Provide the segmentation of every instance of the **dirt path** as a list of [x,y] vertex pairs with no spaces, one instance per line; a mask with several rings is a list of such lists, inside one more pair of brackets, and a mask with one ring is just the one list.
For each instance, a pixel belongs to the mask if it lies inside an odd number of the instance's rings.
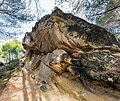
[[[83,87],[76,84],[75,86],[74,82],[68,81],[70,80],[60,78],[56,79],[58,81],[58,85],[53,87],[55,88],[46,91],[42,93],[40,93],[40,87],[39,87],[36,85],[34,80],[30,78],[30,76],[26,70],[25,69],[21,71],[17,74],[16,78],[15,76],[10,78],[7,84],[2,87],[1,85],[0,90],[0,101],[120,101],[119,99],[109,98],[111,97],[105,96],[98,96],[89,92],[82,88],[80,87]],[[80,92],[78,93],[82,96],[76,95],[79,96],[80,98],[81,99],[76,99],[72,96],[69,93],[74,93],[75,95],[78,94],[74,91]],[[63,90],[69,92],[67,93],[63,92],[63,91]],[[57,87],[59,88],[56,88]]]
[[30,79],[30,77],[28,73],[26,73],[28,72],[24,70],[24,71],[19,72],[19,74],[15,77],[11,77],[8,83],[7,83],[5,88],[4,89],[4,90],[2,89],[3,87],[0,87],[1,92],[0,97],[0,101],[42,101],[39,99],[39,97],[40,99],[39,94],[37,90],[38,88],[34,86],[34,81]]

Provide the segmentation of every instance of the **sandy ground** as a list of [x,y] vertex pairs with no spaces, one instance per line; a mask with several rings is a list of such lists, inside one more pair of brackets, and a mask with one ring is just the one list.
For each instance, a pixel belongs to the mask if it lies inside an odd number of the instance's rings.
[[[76,84],[76,87],[72,87],[72,82],[67,81],[69,84],[65,84],[65,80],[63,79],[61,79],[60,84],[64,86],[61,88],[65,88],[67,91],[69,90],[69,92],[73,92],[74,94],[78,94],[74,92],[75,88],[77,89],[76,91],[78,91],[81,96],[79,100],[77,99],[73,99],[75,98],[66,93],[61,93],[59,90],[61,89],[53,89],[46,91],[48,92],[41,93],[40,91],[40,87],[36,85],[34,80],[31,78],[30,77],[30,76],[26,70],[23,70],[21,71],[13,77],[11,77],[6,85],[3,85],[6,87],[0,87],[0,101],[120,101],[119,99],[115,99],[117,100],[111,98],[107,96],[98,96],[87,91],[80,87],[79,88],[79,89],[76,88],[77,86]],[[70,87],[72,88],[69,88],[69,86],[70,84],[71,86]],[[74,83],[73,86],[75,86]],[[68,87],[69,89],[67,89]]]
[[38,90],[37,92],[38,88],[34,86],[34,81],[30,79],[30,77],[27,73],[26,71],[22,71],[18,73],[16,77],[11,77],[8,83],[7,83],[5,88],[3,89],[1,89],[0,97],[0,101],[41,101],[41,99]]
[[35,87],[35,82],[34,80],[30,78],[29,73],[28,75],[27,71],[24,70],[18,73],[16,77],[11,77],[7,84],[6,83],[6,87],[4,89],[0,89],[2,90],[0,94],[0,101],[79,101],[72,98],[72,97],[67,94],[64,94],[64,95],[57,90],[48,90],[46,93],[42,94],[41,95],[40,88],[36,85]]

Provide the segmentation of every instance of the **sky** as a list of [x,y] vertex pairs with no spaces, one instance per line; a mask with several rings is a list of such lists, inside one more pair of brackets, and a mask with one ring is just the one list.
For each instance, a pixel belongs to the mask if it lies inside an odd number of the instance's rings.
[[49,14],[51,11],[55,6],[55,0],[41,0],[41,7],[45,9]]
[[[55,0],[40,0],[40,6],[43,10],[42,9],[41,14],[39,18],[37,19],[39,19],[46,14],[50,14],[55,6]],[[34,21],[29,22],[25,23],[21,23],[22,25],[22,27],[17,30],[23,32],[21,34],[17,36],[18,38],[17,39],[21,41],[22,41],[23,38],[25,34],[25,32],[29,32],[33,29],[32,28],[35,24],[37,20],[36,18]],[[36,12],[36,8],[34,0],[31,0],[31,3],[28,9],[32,10],[31,11],[31,13],[35,13]],[[0,39],[0,45],[4,44],[6,41],[6,40],[4,40]],[[26,2],[27,4],[29,0],[26,0]],[[8,40],[7,41],[8,42],[12,40],[12,39]],[[1,0],[0,1],[1,3]]]
[[[20,24],[22,25],[22,27],[18,29],[18,30],[22,32],[20,35],[19,34],[17,39],[21,41],[22,41],[23,38],[25,34],[25,32],[29,32],[33,29],[31,28],[34,27],[34,26],[38,19],[39,21],[40,19],[40,18],[47,14],[50,14],[53,10],[55,6],[55,0],[40,0],[39,4],[40,3],[39,9],[42,10],[39,12],[41,12],[39,16],[37,17],[39,18],[37,18],[33,21],[25,23]],[[29,10],[30,8],[30,11],[32,14],[36,12],[37,12],[36,9],[35,3],[34,0],[31,0],[31,2],[28,8]],[[58,7],[61,8],[64,12],[68,12],[73,8],[69,7],[70,6],[66,3],[62,4],[65,6],[61,7],[62,6]],[[84,14],[83,13],[85,12],[80,12],[83,14],[78,14],[83,16],[80,16],[80,17],[85,19]],[[7,41],[2,41],[4,42],[0,42],[0,46],[2,44],[5,44],[3,43]],[[26,0],[26,3],[30,2],[28,1],[30,0]],[[11,41],[10,39],[9,41]]]
[[[39,18],[37,18],[39,19],[44,16],[44,15],[49,14],[51,13],[55,6],[55,0],[40,0],[40,7],[45,10],[41,11],[41,14]],[[20,29],[23,33],[32,31],[32,28],[35,24],[37,20],[37,19],[35,20],[27,23],[27,27],[26,24],[23,24],[23,28],[22,26],[21,29]],[[32,11],[32,12],[36,12],[36,7],[34,2],[32,2],[30,6],[30,7]],[[18,36],[18,40],[22,41],[22,40],[24,36],[24,34]]]

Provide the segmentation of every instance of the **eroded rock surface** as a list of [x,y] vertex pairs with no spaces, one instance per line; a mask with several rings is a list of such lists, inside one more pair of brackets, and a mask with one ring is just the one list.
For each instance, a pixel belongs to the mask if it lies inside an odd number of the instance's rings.
[[[117,54],[120,54],[120,44],[118,40],[114,35],[102,28],[95,25],[89,23],[82,19],[75,16],[71,14],[63,13],[58,7],[49,15],[45,16],[38,21],[32,29],[32,32],[27,32],[23,40],[23,46],[26,50],[27,54],[26,56],[25,65],[26,69],[30,72],[33,78],[36,82],[36,85],[40,87],[40,91],[42,94],[47,96],[51,92],[55,93],[53,99],[52,101],[56,101],[58,100],[63,101],[62,98],[58,98],[56,94],[60,95],[60,97],[66,97],[67,101],[81,101],[118,101],[120,98],[120,56]],[[51,101],[49,100],[45,99],[45,101]],[[49,99],[52,99],[52,98],[48,98]]]

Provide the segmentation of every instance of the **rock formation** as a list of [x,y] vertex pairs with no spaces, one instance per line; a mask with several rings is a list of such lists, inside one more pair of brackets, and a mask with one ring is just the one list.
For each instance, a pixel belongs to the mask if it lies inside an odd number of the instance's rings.
[[26,32],[25,36],[22,43],[24,48],[26,49],[26,55],[25,66],[30,73],[32,78],[36,80],[36,85],[40,87],[40,91],[43,96],[51,95],[48,93],[54,94],[54,100],[49,100],[52,98],[46,98],[46,101],[57,101],[58,99],[61,101],[63,96],[67,99],[63,101],[102,101],[104,100],[107,101],[118,101],[120,98],[120,56],[118,55],[120,52],[120,44],[118,40],[115,35],[98,26],[91,24],[86,21],[71,14],[62,12],[59,8],[56,8],[50,15],[46,15],[38,21],[32,29],[32,32]]

